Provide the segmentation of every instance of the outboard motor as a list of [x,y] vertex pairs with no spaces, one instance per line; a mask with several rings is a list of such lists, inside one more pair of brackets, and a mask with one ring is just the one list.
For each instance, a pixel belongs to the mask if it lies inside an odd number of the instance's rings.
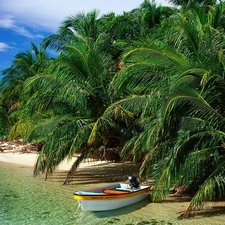
[[129,173],[128,178],[130,182],[131,188],[138,188],[139,187],[139,183],[135,177],[131,174],[130,175]]

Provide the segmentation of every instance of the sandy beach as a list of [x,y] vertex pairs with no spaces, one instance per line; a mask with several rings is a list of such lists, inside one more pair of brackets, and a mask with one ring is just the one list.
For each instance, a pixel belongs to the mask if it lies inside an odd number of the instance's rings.
[[[19,164],[27,166],[33,167],[37,159],[38,155],[38,153],[29,153],[13,152],[7,151],[9,152],[1,153],[0,154],[0,162],[4,162],[9,163]],[[61,171],[64,170],[69,170],[76,159],[76,157],[74,157],[70,160],[65,160],[61,163],[59,165],[56,169]],[[94,165],[105,165],[106,163],[106,161],[96,161],[89,159],[86,160],[80,164],[79,168],[83,168],[88,167]]]
[[[38,157],[39,153],[33,149],[32,145],[30,144],[23,144],[16,142],[5,142],[0,141],[0,162],[12,163],[17,164],[21,164],[21,165],[33,167]],[[76,159],[78,157],[73,157],[69,160],[65,159],[62,163],[60,163],[56,170],[64,171],[65,170],[69,170]],[[101,165],[106,164],[106,161],[100,161],[89,159],[87,159],[81,163],[79,167],[79,168],[83,168],[95,165]]]
[[[38,157],[38,153],[33,153],[35,152],[30,153],[26,153],[16,152],[12,150],[13,151],[9,151],[0,153],[0,162],[4,162],[9,163],[18,164],[26,166],[33,167]],[[104,161],[98,161],[90,159],[87,159],[81,163],[79,167],[79,169],[85,168],[93,166],[106,166],[106,164],[110,164],[108,162]],[[76,157],[72,157],[72,159],[68,160],[67,159],[60,163],[56,169],[56,171],[69,171],[69,170],[76,159]]]
[[[109,162],[104,160],[102,161],[88,158],[81,162],[77,170],[76,179],[82,174],[82,178],[85,173],[89,178],[91,173],[91,177],[96,181],[97,179],[100,183],[104,180],[110,182],[110,178],[111,180],[114,175],[114,181],[123,181],[127,180],[127,175],[131,173],[135,174],[135,176],[138,176],[138,166],[130,162],[123,163],[117,163]],[[40,153],[31,149],[30,145],[25,145],[19,144],[15,142],[0,142],[0,163],[2,162],[21,165],[29,167],[34,167],[34,166],[39,154]],[[75,156],[68,160],[66,159],[57,166],[55,172],[63,172],[66,179],[66,174],[70,169],[72,165],[75,161],[77,157]]]
[[[128,178],[128,174],[132,174],[137,177],[142,184],[151,184],[147,181],[143,180],[139,177],[139,166],[131,162],[118,163],[87,158],[79,165],[74,176],[69,182],[69,184],[74,185],[82,185],[84,188],[87,184],[93,186],[102,185],[108,185],[114,182],[124,182],[129,183]],[[13,142],[0,142],[0,162],[12,164],[21,166],[26,167],[33,168],[40,152],[34,150],[30,145],[24,145],[19,143]],[[69,160],[66,159],[58,165],[53,174],[48,177],[48,179],[56,179],[60,178],[60,182],[63,184],[67,179],[67,175],[72,165],[76,161],[76,155]]]
[[[76,175],[75,175],[74,179],[69,182],[72,184],[77,184],[77,183],[86,185],[86,183],[91,181],[94,185],[99,184],[103,184],[104,183],[108,185],[113,182],[128,182],[127,175],[131,173],[138,177],[138,166],[132,163],[128,162],[122,164],[120,163],[116,163],[105,161],[99,161],[91,159],[87,159],[81,163],[77,169]],[[28,167],[34,167],[34,165],[38,156],[38,153],[31,153],[9,152],[4,153],[0,153],[0,163],[2,162],[6,163],[15,164]],[[76,158],[75,156],[70,160],[65,160],[61,162],[53,173],[50,177],[54,179],[55,176],[62,175],[61,179],[63,184],[64,180],[65,181],[67,174]]]

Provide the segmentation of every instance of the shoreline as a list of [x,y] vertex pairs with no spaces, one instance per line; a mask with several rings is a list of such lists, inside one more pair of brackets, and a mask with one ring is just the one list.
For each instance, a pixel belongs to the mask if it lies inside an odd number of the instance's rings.
[[[89,174],[95,180],[94,183],[102,183],[103,181],[110,182],[114,181],[121,182],[127,181],[127,174],[133,174],[138,177],[139,173],[139,169],[138,165],[131,162],[125,162],[121,163],[95,159],[87,158],[81,162],[77,168],[75,177],[78,178],[81,174],[85,181],[84,177],[89,177]],[[23,144],[22,140],[16,141],[6,141],[2,140],[4,141],[0,141],[0,163],[2,162],[16,165],[20,165],[31,168],[34,168],[37,159],[40,152],[36,146],[32,144]],[[71,159],[65,159],[54,169],[53,174],[61,173],[65,174],[65,180],[66,178],[66,173],[68,173],[76,159],[77,159],[78,155],[74,155]],[[74,182],[73,178],[70,183]],[[84,173],[86,175],[83,177]]]
[[[32,168],[34,168],[37,159],[40,152],[37,146],[30,143],[24,144],[22,140],[6,141],[8,140],[0,140],[0,163],[3,162],[7,163],[20,165]],[[105,177],[111,173],[117,177],[117,180],[127,180],[127,175],[131,173],[135,174],[135,176],[138,176],[139,166],[131,162],[125,162],[121,163],[95,159],[89,158],[84,159],[79,165],[77,169],[78,175],[82,171],[86,171],[88,170],[96,176],[96,170],[105,172],[105,175],[102,176]],[[59,172],[69,172],[73,164],[78,156],[74,155],[71,159],[64,159],[55,169],[52,173]]]
[[[34,152],[25,153],[12,151],[6,151],[8,152],[4,152],[0,153],[0,162],[2,162],[14,164],[19,164],[24,166],[33,167],[34,167],[36,161],[38,157],[38,153]],[[78,168],[80,169],[88,167],[97,165],[98,166],[109,164],[109,162],[105,161],[98,161],[90,159],[86,159],[83,163],[82,161]],[[78,157],[72,157],[72,159],[68,160],[66,159],[62,162],[56,167],[56,171],[69,171],[72,165],[76,159]]]
[[[132,174],[137,177],[139,173],[139,166],[131,162],[126,162],[122,163],[114,162],[104,160],[100,160],[89,158],[87,158],[81,162],[76,170],[76,174],[70,183],[76,183],[76,179],[81,183],[87,179],[91,180],[95,183],[100,183],[104,182],[108,183],[115,182],[124,182],[128,180],[128,174]],[[0,150],[2,149],[4,151],[0,151],[0,162],[6,163],[14,165],[21,165],[24,167],[34,168],[37,159],[40,152],[29,150],[23,151],[25,145],[17,145],[16,147],[11,144],[6,145],[0,145]],[[74,155],[71,159],[65,159],[54,169],[53,173],[48,177],[51,177],[59,173],[63,173],[66,179],[68,173],[78,156]],[[82,177],[80,181],[79,179],[80,175]],[[147,181],[141,181],[145,183]]]
[[[24,165],[22,166],[34,167],[35,164],[39,154],[38,147],[34,145],[29,143],[24,145],[22,140],[14,141],[7,141],[1,140],[0,143],[0,162],[1,162]],[[78,168],[79,169],[80,169],[93,166],[106,166],[113,163],[103,160],[99,160],[88,158],[81,162]],[[71,167],[77,158],[78,156],[74,155],[71,159],[65,159],[56,167],[55,171],[69,171]]]

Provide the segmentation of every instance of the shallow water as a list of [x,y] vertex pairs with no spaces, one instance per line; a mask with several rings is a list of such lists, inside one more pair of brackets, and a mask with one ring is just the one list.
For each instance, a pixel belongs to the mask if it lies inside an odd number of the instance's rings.
[[194,224],[203,225],[210,224],[214,225],[219,224],[225,224],[225,208],[220,208],[218,204],[213,205],[215,210],[207,212],[199,213],[195,218],[180,220],[176,219],[187,206],[189,202],[171,202],[154,204],[146,200],[140,202],[136,204],[116,210],[105,212],[84,212],[79,209],[77,203],[73,198],[73,192],[76,190],[85,189],[96,184],[83,183],[79,186],[74,184],[65,186],[61,184],[66,173],[59,173],[46,181],[42,176],[34,178],[32,175],[32,168],[24,166],[4,163],[0,162],[0,224],[5,225],[23,225],[27,224],[32,225],[109,225],[113,224],[118,225],[136,225],[155,224],[165,225],[178,224]]

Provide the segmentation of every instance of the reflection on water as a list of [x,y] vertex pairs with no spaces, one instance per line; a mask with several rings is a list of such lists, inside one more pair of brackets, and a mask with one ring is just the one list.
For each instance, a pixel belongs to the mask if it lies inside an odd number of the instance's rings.
[[213,209],[205,212],[199,213],[197,217],[183,220],[176,219],[187,206],[188,202],[173,202],[153,204],[147,199],[133,205],[112,211],[100,212],[85,212],[78,208],[77,202],[73,198],[73,192],[76,190],[85,189],[90,187],[90,182],[74,183],[64,186],[62,184],[66,173],[58,173],[51,179],[44,181],[44,177],[38,177],[34,178],[32,175],[32,168],[28,168],[20,165],[14,165],[0,162],[0,224],[7,225],[24,225],[26,224],[33,225],[106,225],[114,224],[115,225],[133,225],[158,224],[162,225],[181,224],[196,224],[201,225],[214,224],[225,224],[225,218],[224,207],[215,204]]

